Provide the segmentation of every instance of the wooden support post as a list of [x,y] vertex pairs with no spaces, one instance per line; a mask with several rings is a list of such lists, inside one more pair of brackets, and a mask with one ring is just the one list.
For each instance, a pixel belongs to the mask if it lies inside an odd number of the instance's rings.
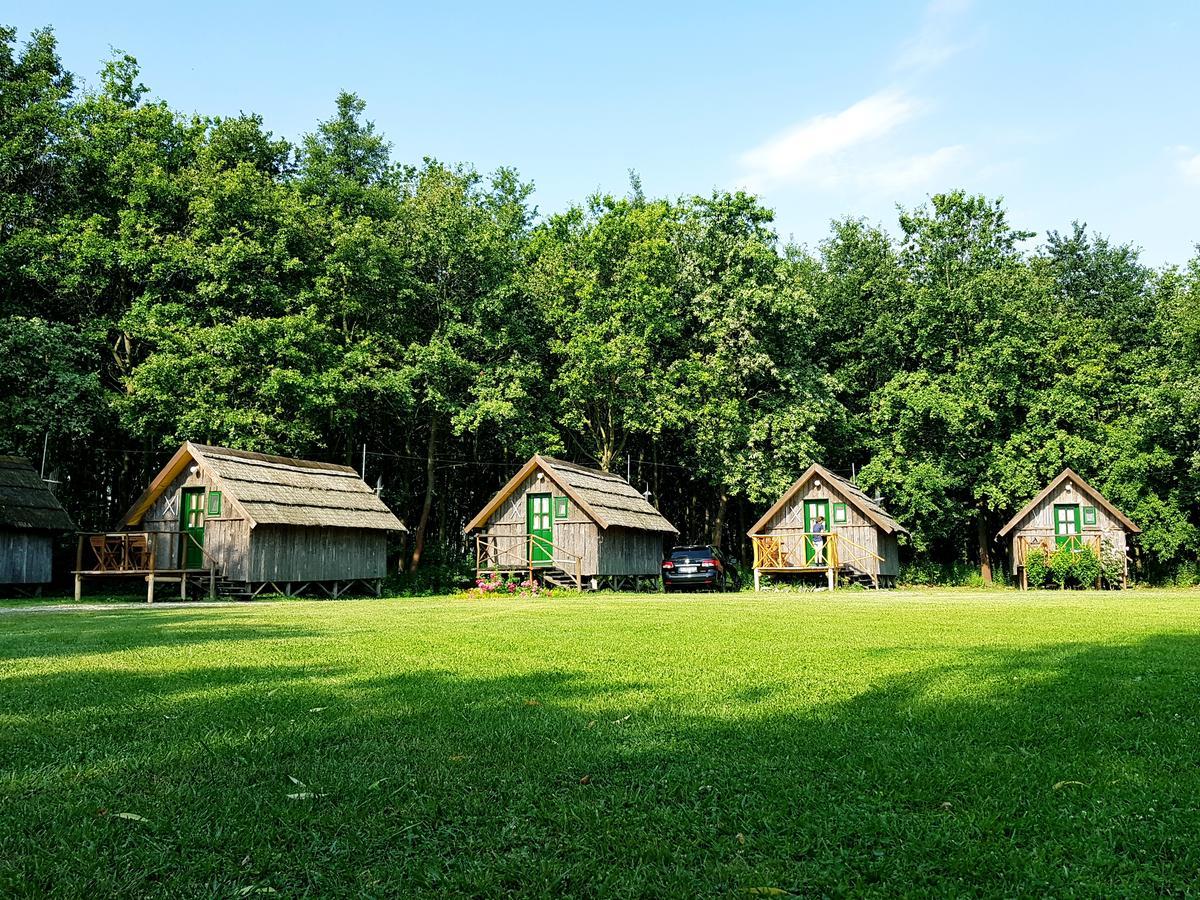
[[756,593],[761,590],[760,583],[760,571],[757,567],[754,570],[754,589]]
[[835,587],[835,574],[833,566],[829,566],[827,569],[827,578],[829,590],[833,591]]
[[377,598],[381,597],[382,591],[382,579],[376,579],[374,586],[374,593]]
[[149,565],[149,573],[147,577],[148,588],[147,589],[147,603],[153,603],[154,597],[154,580],[156,565],[156,541],[152,540],[151,543]]
[[216,595],[215,586],[215,568],[210,566],[209,573],[208,596],[210,600],[214,600]]
[[187,600],[187,575],[185,571],[184,573],[181,573],[180,582],[180,600]]
[[82,575],[78,571],[75,576],[74,598],[76,602],[81,602],[82,584]]

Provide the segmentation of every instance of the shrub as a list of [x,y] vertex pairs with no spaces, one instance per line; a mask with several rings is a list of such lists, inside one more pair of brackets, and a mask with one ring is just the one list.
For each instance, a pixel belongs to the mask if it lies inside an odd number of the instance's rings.
[[1045,585],[1049,572],[1047,561],[1047,556],[1044,550],[1039,548],[1028,551],[1025,561],[1026,578],[1029,585],[1033,587],[1041,587]]
[[1084,548],[1083,550],[1073,553],[1074,558],[1071,573],[1074,580],[1078,582],[1081,587],[1090,587],[1094,585],[1101,574],[1102,567],[1100,560],[1090,548]]
[[1025,566],[1028,585],[1041,588],[1051,582],[1064,590],[1069,584],[1089,588],[1104,571],[1101,561],[1090,548],[1070,549],[1065,547],[1048,554],[1041,548],[1031,550],[1026,554]]

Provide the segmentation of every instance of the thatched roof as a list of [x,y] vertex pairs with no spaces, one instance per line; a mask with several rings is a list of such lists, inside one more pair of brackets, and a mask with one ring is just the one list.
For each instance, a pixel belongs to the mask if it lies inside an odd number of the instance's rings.
[[189,443],[183,445],[125,517],[122,524],[136,524],[163,491],[192,461],[208,470],[223,492],[254,525],[266,524],[386,530],[407,530],[352,467]]
[[73,531],[75,526],[47,484],[43,482],[28,460],[14,456],[0,456],[0,527],[27,530],[60,531]]
[[908,533],[906,529],[902,526],[877,502],[866,494],[852,482],[837,475],[819,464],[813,463],[801,476],[761,518],[749,531],[750,535],[762,534],[776,514],[783,509],[796,493],[814,476],[820,476],[833,486],[868,519],[888,534]]
[[1070,468],[1066,468],[1007,522],[997,535],[1002,538],[1032,513],[1039,504],[1065,481],[1069,479],[1084,495],[1090,497],[1096,505],[1104,509],[1114,518],[1122,524],[1127,531],[1134,534],[1140,533],[1141,529],[1101,493]]
[[472,531],[486,523],[503,502],[516,491],[535,469],[540,468],[579,508],[602,528],[618,527],[677,534],[677,529],[634,488],[620,475],[536,454],[509,481],[466,527],[465,531]]

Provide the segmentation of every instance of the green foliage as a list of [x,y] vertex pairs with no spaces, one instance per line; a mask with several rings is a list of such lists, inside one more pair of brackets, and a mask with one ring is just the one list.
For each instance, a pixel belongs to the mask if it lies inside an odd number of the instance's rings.
[[1030,587],[1040,587],[1045,585],[1050,575],[1050,567],[1047,553],[1040,548],[1027,551],[1025,562],[1026,578]]
[[1101,577],[1106,586],[1114,587],[1120,585],[1122,563],[1111,555],[1099,557],[1089,548],[1073,548],[1064,546],[1049,553],[1039,547],[1028,551],[1025,561],[1026,578],[1030,587],[1045,587],[1052,584],[1063,590],[1069,585],[1090,589]]
[[531,205],[531,185],[509,167],[482,174],[467,164],[397,161],[356,94],[339,93],[330,114],[297,144],[272,136],[257,113],[224,118],[179,114],[144,86],[135,57],[116,52],[85,91],[61,64],[52,32],[36,31],[19,47],[14,29],[0,29],[0,350],[0,450],[39,455],[44,442],[63,497],[78,521],[108,526],[138,494],[173,442],[186,437],[354,463],[369,445],[368,472],[414,529],[414,556],[433,538],[432,558],[464,555],[461,527],[525,457],[544,451],[630,473],[689,541],[723,541],[745,558],[744,530],[812,460],[858,479],[905,524],[905,569],[919,582],[960,583],[988,556],[1000,571],[1005,550],[993,539],[999,525],[1066,465],[1088,478],[1141,526],[1141,578],[1167,582],[1200,560],[1200,252],[1184,265],[1151,270],[1133,247],[1091,233],[1079,222],[1035,248],[997,200],[950,190],[900,214],[896,236],[854,218],[839,219],[815,251],[779,243],[770,209],[744,192],[656,198],[634,176],[627,197],[598,193],[581,204],[540,216]]

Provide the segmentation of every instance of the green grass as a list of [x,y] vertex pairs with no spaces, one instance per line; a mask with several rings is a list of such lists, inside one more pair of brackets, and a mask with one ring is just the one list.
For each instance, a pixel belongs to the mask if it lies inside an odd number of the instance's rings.
[[591,597],[536,601],[390,600],[57,613],[0,611],[0,895],[259,896],[531,895],[580,896],[746,896],[749,888],[777,888],[803,895],[1181,895],[1195,890],[1200,869],[1200,593],[1137,590],[1120,594],[951,592],[767,596]]

